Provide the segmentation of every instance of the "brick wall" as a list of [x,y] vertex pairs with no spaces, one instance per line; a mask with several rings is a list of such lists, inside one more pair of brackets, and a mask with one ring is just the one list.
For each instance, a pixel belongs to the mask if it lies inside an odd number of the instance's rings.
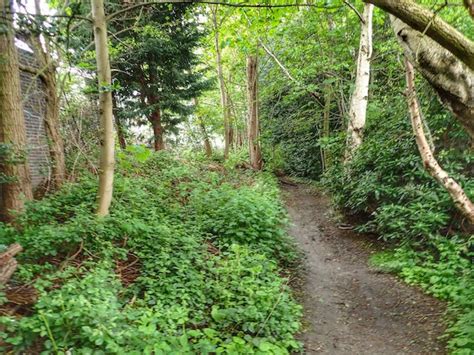
[[[20,71],[22,97],[26,128],[28,147],[28,160],[33,188],[35,188],[47,180],[50,175],[50,169],[49,152],[43,118],[45,113],[45,93],[42,82],[39,78],[32,74],[24,71]],[[33,53],[18,48],[19,61],[22,65],[39,68]]]

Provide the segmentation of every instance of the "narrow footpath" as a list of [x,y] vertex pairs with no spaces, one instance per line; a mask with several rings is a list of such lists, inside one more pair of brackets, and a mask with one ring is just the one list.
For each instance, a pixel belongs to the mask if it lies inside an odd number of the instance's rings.
[[305,342],[305,352],[309,354],[325,353],[332,354],[444,354],[444,344],[437,339],[443,332],[444,305],[413,287],[408,286],[393,276],[377,272],[368,265],[368,259],[375,250],[374,241],[349,230],[341,230],[333,219],[329,199],[303,185],[291,186],[284,184],[282,188],[287,207],[292,224],[290,232],[305,255],[304,274],[298,297],[303,304],[305,313],[303,331],[299,339]]

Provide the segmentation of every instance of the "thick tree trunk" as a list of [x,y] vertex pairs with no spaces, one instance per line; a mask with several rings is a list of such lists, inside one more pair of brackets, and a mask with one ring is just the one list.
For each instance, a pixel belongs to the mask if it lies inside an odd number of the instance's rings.
[[250,164],[254,170],[261,170],[262,166],[262,159],[259,138],[259,121],[258,98],[258,64],[256,56],[247,56],[247,83],[248,105],[248,134],[249,146]]
[[474,43],[453,27],[441,19],[441,17],[425,7],[412,0],[364,0],[365,2],[370,3],[397,17],[415,30],[423,33],[455,56],[461,61],[465,63],[471,70],[474,70]]
[[361,24],[361,32],[356,75],[355,88],[353,93],[349,112],[349,116],[347,138],[345,157],[345,164],[350,163],[353,157],[355,152],[362,143],[363,137],[363,131],[365,127],[370,77],[370,63],[372,52],[372,27],[373,5],[365,3],[363,15],[364,23]]
[[163,137],[163,129],[161,119],[161,112],[159,108],[156,108],[152,113],[150,117],[150,121],[152,125],[153,132],[154,138],[154,150],[157,151],[163,150],[165,149]]
[[111,86],[111,74],[108,47],[106,18],[105,17],[103,0],[91,0],[96,54],[99,93],[99,103],[101,138],[100,167],[99,178],[98,206],[97,215],[104,216],[108,215],[113,193],[114,165],[115,161],[114,154],[114,129],[113,110]]
[[9,0],[0,0],[0,117],[0,144],[6,148],[6,156],[0,157],[0,171],[3,175],[2,179],[7,181],[0,181],[0,219],[12,222],[13,216],[10,211],[19,211],[23,209],[25,200],[32,200],[32,191],[29,170],[26,160],[27,151],[26,149],[27,143],[23,110],[21,103],[21,95],[18,59],[13,30],[12,11]]
[[224,124],[224,158],[227,159],[229,154],[230,149],[232,142],[232,129],[230,120],[230,109],[227,94],[225,89],[225,85],[223,71],[221,52],[219,41],[219,27],[217,19],[217,13],[219,7],[215,6],[212,12],[213,16],[214,32],[214,36],[216,55],[216,59],[217,73],[219,84],[221,104],[223,112]]
[[458,209],[464,214],[471,224],[474,224],[474,205],[469,199],[459,184],[444,171],[438,163],[434,156],[424,132],[423,123],[421,113],[416,95],[414,80],[415,78],[413,67],[409,60],[405,58],[407,89],[407,96],[412,125],[415,136],[418,149],[423,160],[424,166],[428,173],[440,183],[447,191],[450,195]]
[[474,143],[474,72],[452,54],[432,40],[421,33],[415,30],[399,19],[391,15],[391,23],[398,40],[410,62],[417,68],[424,77],[436,91],[440,99],[456,117],[466,130]]

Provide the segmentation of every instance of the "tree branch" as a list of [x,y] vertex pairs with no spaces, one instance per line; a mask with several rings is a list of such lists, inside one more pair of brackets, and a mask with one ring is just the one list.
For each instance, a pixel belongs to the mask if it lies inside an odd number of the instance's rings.
[[243,8],[277,8],[300,7],[311,7],[324,8],[328,9],[335,8],[334,6],[323,6],[315,4],[307,3],[273,4],[275,5],[267,4],[258,4],[238,3],[234,3],[223,1],[215,0],[217,1],[209,0],[160,0],[156,1],[152,1],[144,3],[138,3],[122,9],[115,12],[107,16],[107,21],[121,14],[135,9],[141,7],[146,6],[150,6],[162,4],[199,4],[218,5],[230,7]]
[[474,43],[457,30],[431,11],[411,0],[363,0],[363,1],[374,5],[395,16],[419,32],[424,33],[454,55],[468,66],[472,70],[474,70]]

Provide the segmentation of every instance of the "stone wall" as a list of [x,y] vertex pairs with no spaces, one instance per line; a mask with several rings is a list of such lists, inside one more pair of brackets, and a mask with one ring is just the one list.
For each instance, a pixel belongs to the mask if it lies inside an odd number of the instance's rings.
[[[45,112],[45,93],[41,79],[30,73],[20,70],[21,87],[28,145],[28,160],[33,188],[36,188],[47,180],[50,175],[50,165],[48,144],[43,119]],[[32,67],[39,69],[33,53],[18,48],[19,61],[22,65]]]

